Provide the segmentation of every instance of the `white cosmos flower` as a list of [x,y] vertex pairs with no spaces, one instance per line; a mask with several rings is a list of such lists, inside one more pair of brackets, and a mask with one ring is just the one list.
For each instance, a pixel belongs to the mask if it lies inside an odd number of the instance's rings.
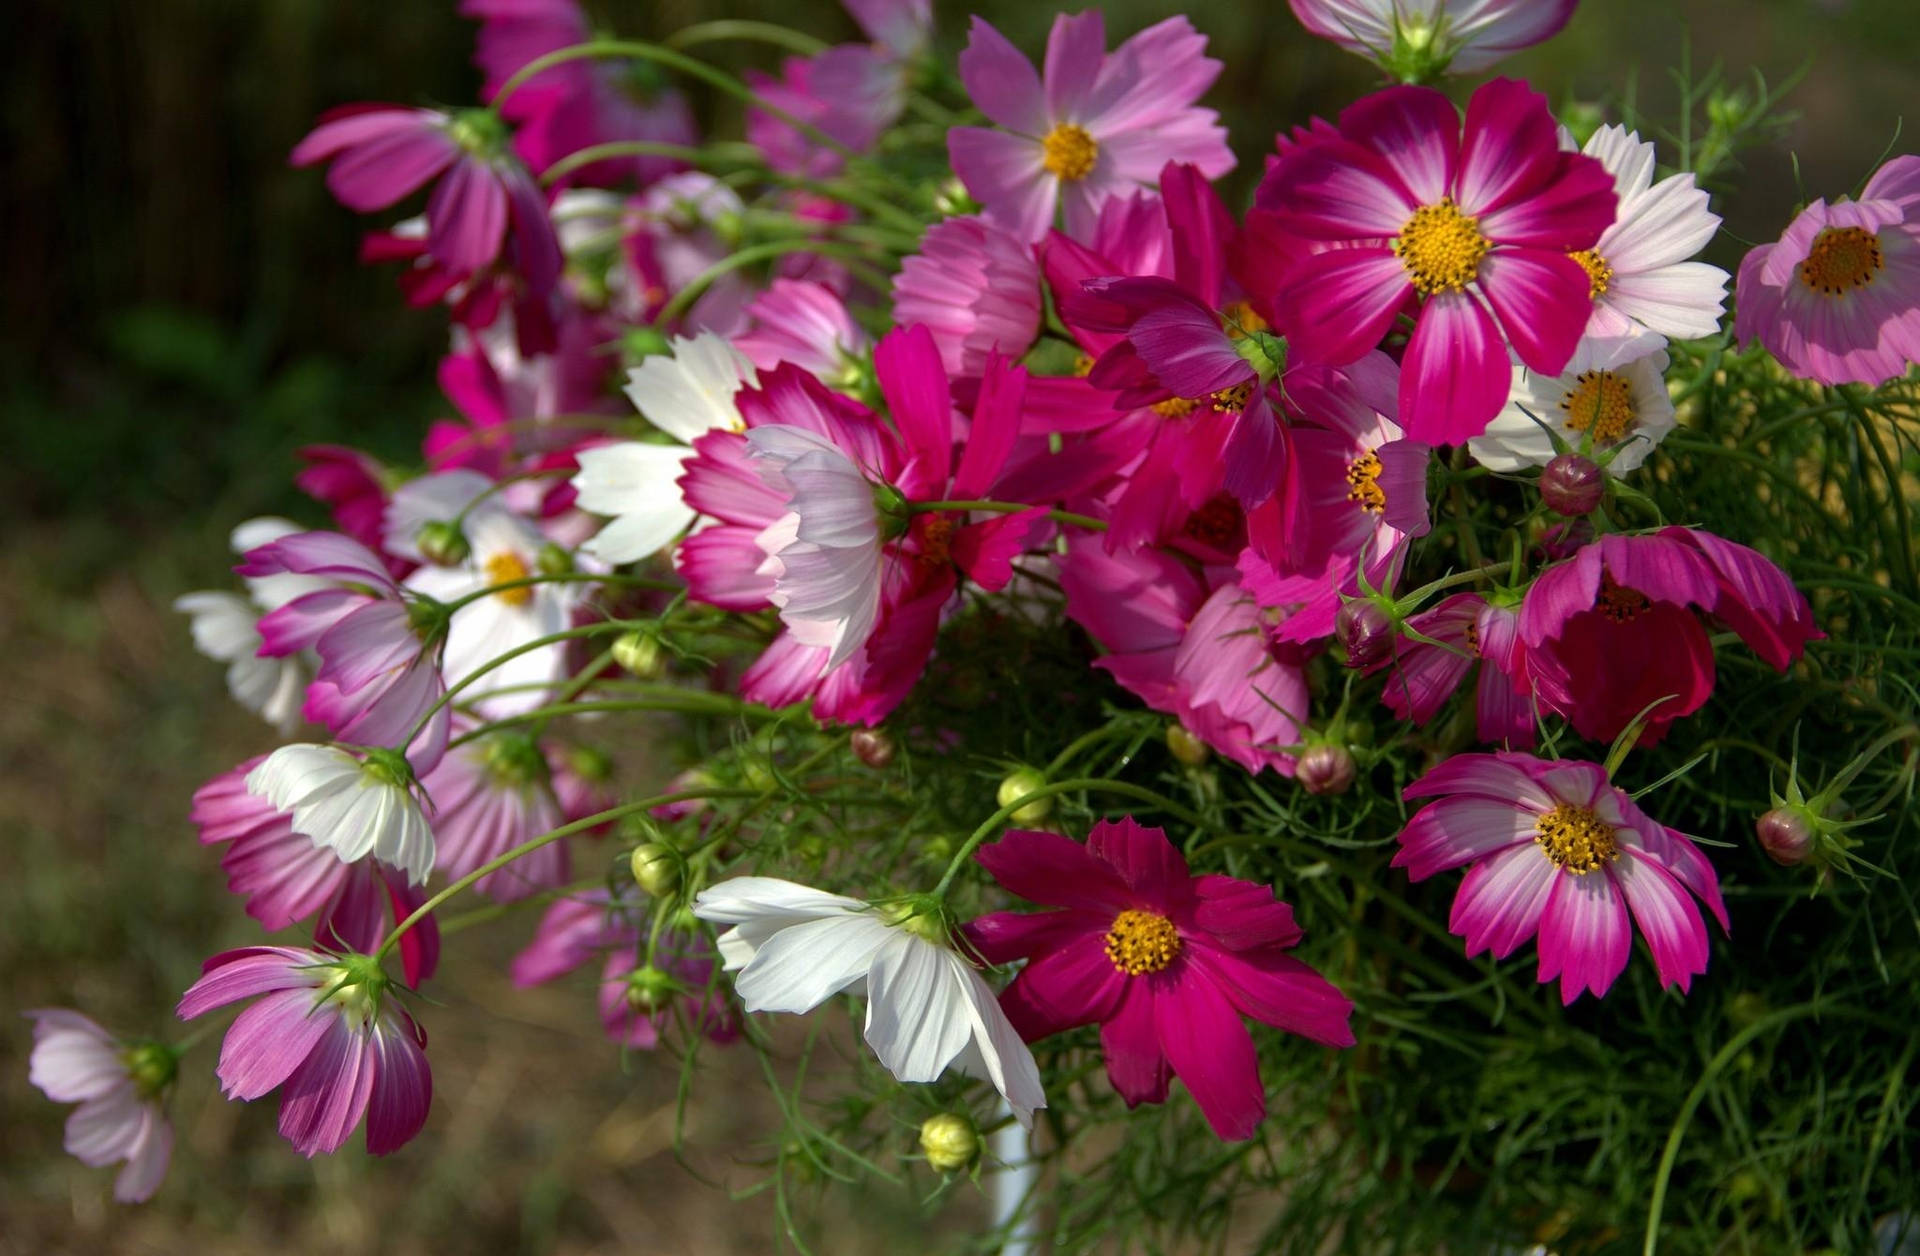
[[[538,638],[551,636],[571,626],[573,612],[583,595],[584,584],[569,581],[515,586],[473,600],[455,611],[449,624],[441,662],[443,675],[451,688],[486,667],[486,674],[459,695],[488,718],[505,718],[535,709],[547,700],[551,687],[565,676],[567,643],[561,640],[525,652],[494,668],[487,665]],[[405,587],[447,604],[492,587],[537,575],[546,537],[524,517],[485,500],[468,509],[460,524],[469,552],[463,561],[446,566],[424,565],[404,580]],[[417,484],[436,492],[430,482],[445,477],[429,476],[398,489],[389,510],[389,532],[397,512],[422,513],[407,497]],[[459,515],[457,510],[428,518],[445,519]]]
[[902,1082],[933,1082],[950,1066],[965,1074],[990,1080],[1026,1127],[1045,1102],[1037,1065],[980,974],[962,954],[913,930],[906,921],[890,924],[882,911],[861,900],[828,893],[781,879],[749,876],[731,879],[700,892],[693,913],[708,921],[732,926],[717,939],[727,972],[736,972],[735,988],[747,1010],[806,1013],[842,991],[866,994],[865,1039],[883,1064]]
[[788,497],[789,511],[755,538],[767,560],[760,570],[775,577],[772,600],[798,643],[829,649],[828,670],[838,666],[865,645],[877,620],[882,580],[883,542],[873,484],[852,460],[827,438],[799,428],[770,424],[748,433],[749,449],[766,484]]
[[1553,441],[1543,423],[1575,450],[1581,450],[1590,434],[1594,454],[1619,449],[1608,469],[1617,474],[1636,469],[1659,442],[1676,426],[1675,410],[1663,378],[1669,362],[1663,336],[1644,333],[1625,339],[1583,338],[1561,375],[1541,376],[1516,363],[1508,402],[1480,436],[1468,440],[1469,451],[1477,461],[1496,472],[1511,472],[1527,466],[1543,466],[1554,457]]
[[[1654,184],[1655,146],[1616,124],[1597,128],[1581,151],[1598,160],[1614,176],[1618,201],[1615,219],[1584,261],[1597,291],[1587,330],[1588,336],[1623,337],[1646,329],[1677,340],[1713,336],[1724,311],[1728,275],[1722,268],[1690,260],[1710,241],[1722,220],[1709,210],[1709,194],[1695,186],[1692,173],[1678,173]],[[1571,137],[1562,132],[1562,147],[1571,148]]]
[[742,431],[744,424],[734,401],[739,390],[758,381],[754,366],[723,337],[708,331],[692,338],[673,338],[673,355],[654,355],[630,371],[626,393],[650,424],[680,443],[672,445],[625,442],[584,450],[578,457],[581,470],[572,481],[581,508],[613,519],[583,546],[587,553],[610,564],[636,561],[660,550],[695,521],[696,513],[683,500],[677,482],[693,441],[713,430]]
[[[204,655],[227,664],[227,686],[235,699],[286,735],[300,722],[302,704],[312,669],[312,660],[300,655],[265,659],[257,654],[262,640],[256,628],[260,617],[307,593],[331,587],[328,580],[289,573],[247,579],[247,595],[221,591],[200,591],[183,594],[172,603],[175,610],[190,616],[190,628],[196,648]],[[231,534],[231,549],[239,555],[303,529],[286,519],[263,517],[242,522]]]
[[404,777],[404,760],[390,766],[376,757],[363,760],[338,747],[297,743],[276,749],[245,777],[246,789],[281,811],[291,813],[293,830],[308,837],[316,847],[331,849],[345,864],[370,856],[407,873],[410,884],[424,884],[435,862],[435,839]]

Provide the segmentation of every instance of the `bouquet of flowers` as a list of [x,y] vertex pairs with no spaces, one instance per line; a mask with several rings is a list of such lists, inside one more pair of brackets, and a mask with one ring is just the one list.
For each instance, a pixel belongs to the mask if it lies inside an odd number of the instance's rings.
[[[439,382],[461,417],[433,424],[410,468],[343,447],[310,448],[296,478],[331,523],[254,518],[233,529],[238,586],[179,598],[196,643],[278,737],[194,794],[192,826],[263,939],[182,974],[181,1033],[120,1039],[77,1010],[34,1011],[33,1083],[74,1110],[66,1146],[135,1202],[160,1190],[171,1153],[170,1086],[203,1036],[229,1099],[278,1099],[278,1130],[304,1156],[432,1141],[432,993],[446,912],[526,938],[509,972],[519,987],[565,980],[629,1068],[674,1070],[696,1104],[712,1052],[757,1053],[773,1096],[763,1141],[730,1149],[780,1194],[784,1241],[806,1247],[808,1201],[847,1182],[909,1193],[934,1210],[980,1183],[992,1214],[974,1249],[1203,1242],[1221,1250],[1850,1250],[1918,1228],[1913,1024],[1897,1007],[1920,979],[1911,795],[1920,748],[1920,580],[1910,502],[1920,451],[1920,156],[1890,156],[1851,194],[1815,199],[1729,273],[1701,261],[1740,150],[1773,132],[1777,93],[1689,80],[1679,120],[1564,108],[1492,66],[1561,30],[1574,0],[1290,0],[1302,31],[1377,62],[1389,83],[1328,118],[1288,118],[1259,171],[1242,170],[1205,95],[1223,66],[1185,15],[1112,42],[1098,10],[1056,18],[1040,59],[976,16],[955,62],[940,53],[930,0],[844,0],[866,40],[836,46],[763,22],[712,21],[657,44],[592,33],[575,0],[465,0],[484,80],[476,108],[345,105],[291,148],[347,209],[379,216],[362,260],[394,269],[405,301],[452,324]],[[721,40],[770,46],[769,69],[736,76],[702,55]],[[715,101],[743,115],[744,142],[702,129]],[[847,1047],[845,1067],[807,1067],[819,1039]]]

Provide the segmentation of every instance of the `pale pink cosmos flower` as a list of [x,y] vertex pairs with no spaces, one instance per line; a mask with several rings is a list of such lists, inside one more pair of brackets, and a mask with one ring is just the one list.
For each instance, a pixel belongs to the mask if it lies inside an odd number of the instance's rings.
[[1853,382],[1875,385],[1901,375],[1920,358],[1920,156],[1907,155],[1886,162],[1866,185],[1860,200],[1816,201],[1796,217],[1778,242],[1754,247],[1739,265],[1735,335],[1743,344],[1758,340],[1795,375],[1829,385]]
[[[305,594],[332,587],[329,580],[288,573],[248,579],[246,595],[220,591],[201,591],[183,594],[172,603],[175,610],[189,615],[195,647],[204,655],[227,664],[227,687],[235,699],[286,735],[298,725],[312,665],[305,651],[283,656],[263,656],[258,623],[260,617]],[[242,523],[231,533],[232,550],[241,555],[302,530],[285,519],[259,518]]]
[[1039,266],[1033,246],[974,216],[961,216],[936,224],[922,236],[920,252],[904,259],[893,283],[894,319],[899,325],[922,324],[932,333],[951,377],[979,377],[992,353],[1016,360],[1027,352],[1039,329],[1042,313]]
[[1142,31],[1108,54],[1102,14],[1092,11],[1056,18],[1048,40],[1044,81],[1031,62],[989,24],[976,16],[960,64],[961,77],[974,103],[1001,129],[956,126],[947,135],[953,168],[972,195],[986,206],[986,218],[1022,241],[1038,241],[1062,213],[1070,236],[1087,239],[1104,200],[1154,184],[1167,162],[1192,163],[1209,179],[1230,171],[1236,163],[1214,112],[1194,105],[1218,75],[1222,63],[1204,56],[1206,42],[1185,17],[1172,17]]
[[[859,382],[863,361],[872,351],[872,338],[855,321],[840,296],[830,287],[812,280],[777,278],[745,308],[748,329],[731,338],[731,346],[759,371],[770,371],[784,361],[799,366],[831,386],[851,386]],[[753,383],[751,376],[741,382]]]
[[1353,53],[1373,59],[1393,73],[1422,81],[1440,73],[1471,74],[1485,69],[1506,56],[1550,38],[1566,25],[1578,0],[1288,0],[1295,15],[1307,30]]
[[[548,756],[534,738],[509,726],[453,747],[433,770],[422,777],[421,787],[433,801],[438,868],[449,878],[460,878],[495,858],[563,824],[562,807],[553,787]],[[566,843],[554,840],[478,880],[473,887],[480,893],[501,902],[515,901],[566,882],[571,866]]]
[[168,1169],[174,1134],[162,1106],[162,1096],[175,1075],[176,1051],[158,1042],[122,1043],[85,1015],[66,1009],[37,1009],[24,1014],[34,1022],[34,1044],[29,1059],[29,1081],[54,1102],[78,1104],[65,1126],[65,1150],[93,1168],[124,1161],[114,1185],[114,1198],[121,1203],[143,1202],[154,1194]]
[[1405,789],[1408,799],[1439,797],[1416,814],[1399,836],[1401,849],[1392,862],[1418,881],[1448,869],[1471,864],[1453,905],[1449,928],[1466,939],[1468,956],[1488,949],[1501,960],[1537,934],[1540,982],[1560,980],[1563,1003],[1570,1004],[1584,992],[1603,996],[1628,964],[1634,924],[1648,943],[1660,983],[1686,990],[1707,965],[1708,935],[1694,898],[1706,903],[1725,930],[1728,921],[1714,869],[1690,839],[1650,818],[1594,764],[1504,753],[1456,755]]
[[176,1012],[185,1021],[243,999],[264,996],[239,1014],[227,1031],[216,1072],[229,1099],[252,1101],[281,1088],[279,1131],[305,1156],[337,1151],[365,1118],[367,1152],[383,1156],[410,1141],[425,1124],[431,1101],[431,1075],[424,1049],[426,1036],[412,1017],[391,998],[390,981],[372,957],[279,946],[256,946],[225,952],[206,961],[201,978],[184,993]]

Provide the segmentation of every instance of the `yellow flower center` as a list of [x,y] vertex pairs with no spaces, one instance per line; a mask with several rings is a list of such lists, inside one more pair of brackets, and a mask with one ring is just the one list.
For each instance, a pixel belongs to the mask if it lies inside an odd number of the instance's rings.
[[1885,264],[1877,234],[1858,227],[1830,228],[1824,230],[1815,238],[1808,255],[1798,268],[1801,280],[1809,288],[1834,297],[1870,283]]
[[1181,941],[1174,925],[1169,919],[1156,913],[1127,909],[1118,915],[1106,936],[1105,951],[1118,970],[1128,975],[1135,976],[1158,972],[1167,968],[1180,953]]
[[[517,554],[510,551],[502,551],[486,558],[483,565],[484,574],[488,585],[497,585],[525,579],[531,574],[528,566]],[[517,607],[524,607],[532,601],[534,591],[531,586],[523,585],[499,591],[494,595],[506,604]]]
[[1219,312],[1223,327],[1230,339],[1239,340],[1256,333],[1269,330],[1269,324],[1255,310],[1249,301],[1231,302]]
[[1093,171],[1099,152],[1098,142],[1083,128],[1077,124],[1064,122],[1056,125],[1043,139],[1043,165],[1048,172],[1065,182],[1076,182],[1085,178]]
[[921,528],[919,537],[920,545],[918,557],[923,564],[932,567],[944,566],[950,559],[952,538],[958,526],[955,516],[943,513],[927,517]]
[[1614,371],[1591,369],[1577,374],[1575,387],[1563,394],[1559,407],[1566,415],[1566,427],[1577,432],[1591,432],[1595,441],[1604,444],[1616,442],[1633,430],[1637,420],[1632,387],[1629,381]]
[[1183,418],[1192,413],[1198,404],[1192,399],[1179,397],[1172,397],[1151,405],[1150,409],[1162,418],[1171,419]]
[[1491,249],[1491,243],[1479,230],[1478,219],[1462,213],[1449,197],[1437,203],[1420,207],[1408,220],[1391,246],[1421,296],[1458,291],[1477,278],[1479,264]]
[[1602,587],[1596,598],[1595,609],[1612,622],[1618,624],[1629,623],[1651,608],[1651,601],[1643,594],[1630,588],[1622,588],[1609,577],[1603,580]]
[[1590,283],[1590,299],[1596,300],[1607,292],[1614,275],[1613,268],[1597,250],[1590,249],[1571,253],[1567,255],[1587,272]]
[[1220,412],[1243,411],[1253,394],[1254,386],[1253,381],[1246,381],[1228,388],[1212,393],[1209,400],[1214,410]]
[[1347,499],[1358,504],[1364,511],[1377,515],[1383,513],[1386,502],[1386,494],[1378,482],[1382,469],[1382,465],[1375,452],[1370,450],[1349,465],[1345,476],[1349,487]]
[[1073,366],[1073,377],[1083,378],[1087,377],[1095,364],[1095,359],[1090,355],[1083,353],[1078,353],[1075,358]]
[[1573,875],[1584,875],[1619,857],[1619,851],[1614,837],[1615,829],[1590,809],[1562,803],[1538,819],[1534,841],[1552,862]]

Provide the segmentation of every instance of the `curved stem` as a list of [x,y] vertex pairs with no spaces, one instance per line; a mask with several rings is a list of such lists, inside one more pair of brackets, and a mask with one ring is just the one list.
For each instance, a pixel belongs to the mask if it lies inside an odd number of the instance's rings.
[[[908,509],[914,513],[928,513],[948,511],[1012,514],[1034,509],[1030,504],[983,500],[957,500],[907,503]],[[1048,509],[1048,518],[1066,525],[1104,532],[1109,528],[1107,522],[1093,517],[1057,509]]]
[[671,325],[720,277],[746,266],[796,253],[810,253],[837,258],[859,273],[863,280],[880,289],[886,289],[889,278],[865,261],[872,251],[832,241],[811,238],[768,242],[741,249],[726,256],[692,279],[673,296],[654,318],[655,325]]
[[737,40],[767,43],[786,48],[803,56],[813,56],[828,47],[825,42],[813,36],[772,23],[741,19],[720,19],[695,24],[680,29],[665,40],[666,46],[677,49],[687,49],[703,43]]
[[478,739],[502,727],[537,721],[543,723],[557,717],[571,714],[652,711],[692,715],[733,716],[761,720],[776,718],[775,712],[720,695],[701,695],[698,691],[686,690],[690,700],[705,696],[720,700],[714,702],[647,699],[565,701],[548,704],[527,712],[498,718],[449,741],[448,750]]
[[489,585],[441,605],[450,613],[490,596],[520,588],[557,583],[583,583],[612,584],[658,592],[680,592],[684,587],[674,582],[610,572],[600,573],[573,571],[532,575]]
[[531,640],[493,659],[452,685],[424,712],[398,748],[401,753],[412,744],[436,713],[477,680],[513,659],[553,644],[612,631],[624,631],[629,625],[610,620],[559,631]]
[[542,186],[550,186],[582,168],[604,160],[632,157],[660,157],[682,162],[697,168],[705,168],[715,155],[704,148],[653,141],[630,140],[605,142],[573,151],[551,163],[540,175]]

